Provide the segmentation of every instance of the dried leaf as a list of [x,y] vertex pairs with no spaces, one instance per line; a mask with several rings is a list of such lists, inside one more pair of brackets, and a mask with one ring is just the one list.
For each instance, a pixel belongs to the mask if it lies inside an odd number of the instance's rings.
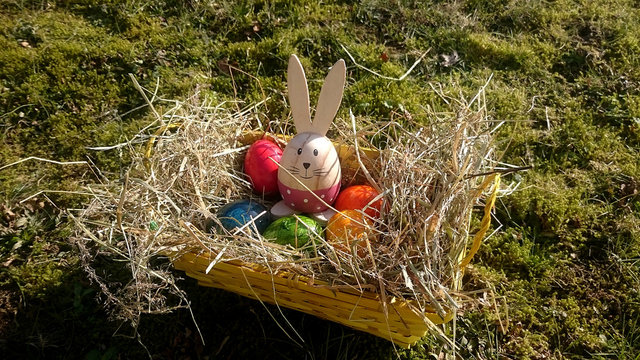
[[450,54],[441,54],[439,55],[440,59],[440,65],[444,67],[451,67],[455,65],[460,62],[460,58],[456,50],[455,50]]

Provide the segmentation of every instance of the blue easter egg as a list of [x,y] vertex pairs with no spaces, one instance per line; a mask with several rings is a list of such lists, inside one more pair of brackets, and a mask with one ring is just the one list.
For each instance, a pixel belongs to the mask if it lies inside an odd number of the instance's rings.
[[[238,200],[222,207],[218,213],[218,219],[222,225],[226,230],[231,231],[236,228],[241,227],[255,219],[254,223],[259,232],[262,233],[271,222],[270,215],[265,206],[253,200]],[[253,229],[253,225],[248,225],[248,232]],[[266,212],[262,216],[258,217],[262,212]]]

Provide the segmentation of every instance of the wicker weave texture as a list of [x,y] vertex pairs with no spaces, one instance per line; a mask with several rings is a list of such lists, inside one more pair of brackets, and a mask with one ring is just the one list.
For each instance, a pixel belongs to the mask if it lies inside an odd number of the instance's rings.
[[264,269],[260,269],[253,265],[236,262],[221,262],[215,265],[208,274],[204,272],[215,256],[200,254],[187,253],[173,263],[176,269],[185,271],[188,276],[198,280],[200,285],[222,289],[268,303],[300,311],[387,339],[402,347],[409,347],[425,335],[429,327],[427,320],[437,325],[451,320],[453,315],[449,313],[443,318],[436,314],[433,309],[427,309],[423,314],[413,310],[405,300],[390,299],[387,303],[386,315],[381,301],[375,293],[332,288],[326,284],[313,283],[309,280],[286,273],[277,273],[273,275]]

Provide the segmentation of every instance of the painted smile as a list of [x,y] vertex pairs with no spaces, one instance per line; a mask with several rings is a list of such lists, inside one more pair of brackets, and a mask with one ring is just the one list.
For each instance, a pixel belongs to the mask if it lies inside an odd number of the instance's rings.
[[311,176],[307,176],[309,171],[308,170],[308,169],[305,165],[305,176],[300,175],[300,177],[306,180],[313,178],[315,176],[317,176],[314,171]]

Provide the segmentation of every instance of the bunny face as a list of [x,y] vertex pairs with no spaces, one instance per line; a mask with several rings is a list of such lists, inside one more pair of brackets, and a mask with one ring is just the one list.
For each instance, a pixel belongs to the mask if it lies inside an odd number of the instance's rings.
[[301,190],[317,190],[330,188],[340,183],[341,174],[340,165],[337,153],[334,146],[328,138],[314,133],[306,132],[295,136],[284,149],[278,173],[278,181],[290,188]]

